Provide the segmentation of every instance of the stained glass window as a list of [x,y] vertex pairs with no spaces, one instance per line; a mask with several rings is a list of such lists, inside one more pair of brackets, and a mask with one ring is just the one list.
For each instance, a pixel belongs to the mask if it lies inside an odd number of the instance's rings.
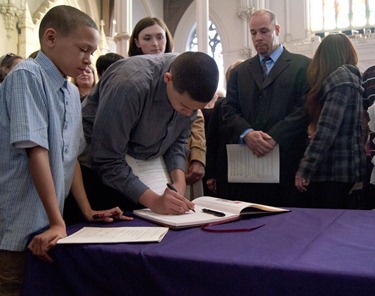
[[373,0],[368,0],[368,13],[369,13],[368,17],[368,21],[370,25],[375,26],[375,1]]
[[312,32],[325,32],[349,30],[355,29],[356,30],[364,30],[367,28],[375,26],[375,0],[309,0],[310,17],[311,21],[310,26]]
[[[342,1],[335,3],[335,7],[334,5],[336,12],[337,28],[340,29],[349,28],[350,26],[350,10],[349,1]],[[365,9],[363,9],[363,12],[365,12]]]
[[364,0],[352,0],[352,26],[355,27],[362,27],[366,26],[367,22],[366,17],[366,1]]
[[327,0],[323,1],[323,24],[324,30],[334,30],[336,27],[336,13],[335,0]]

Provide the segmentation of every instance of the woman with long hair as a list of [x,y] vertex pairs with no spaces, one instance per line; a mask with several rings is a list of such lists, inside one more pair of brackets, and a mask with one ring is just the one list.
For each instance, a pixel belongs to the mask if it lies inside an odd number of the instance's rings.
[[173,51],[173,41],[172,36],[168,28],[164,22],[159,19],[155,17],[144,17],[136,24],[130,37],[130,43],[128,53],[128,57],[145,54],[149,54],[168,53]]
[[307,77],[310,88],[306,100],[306,109],[310,119],[308,131],[310,142],[300,163],[295,178],[295,185],[300,192],[309,189],[311,195],[313,207],[326,208],[352,208],[356,206],[349,200],[349,192],[355,183],[363,180],[365,172],[365,149],[364,140],[365,134],[363,126],[362,88],[360,72],[356,65],[358,61],[358,57],[354,47],[347,35],[341,34],[331,34],[324,38],[317,50],[307,70]]

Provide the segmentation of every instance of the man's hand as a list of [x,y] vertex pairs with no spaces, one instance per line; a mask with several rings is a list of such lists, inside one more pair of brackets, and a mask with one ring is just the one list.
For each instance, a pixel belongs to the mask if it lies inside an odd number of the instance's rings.
[[263,156],[269,153],[276,145],[277,144],[275,140],[270,136],[268,134],[261,131],[257,131],[253,130],[246,134],[244,138],[243,139],[246,144],[253,153],[258,157]]
[[199,161],[192,161],[189,167],[189,170],[187,175],[186,176],[186,184],[189,185],[193,184],[203,178],[205,173],[205,168],[203,164]]
[[216,184],[217,184],[217,180],[213,178],[209,179],[207,179],[206,182],[207,187],[211,192],[216,193],[217,193],[217,189]]

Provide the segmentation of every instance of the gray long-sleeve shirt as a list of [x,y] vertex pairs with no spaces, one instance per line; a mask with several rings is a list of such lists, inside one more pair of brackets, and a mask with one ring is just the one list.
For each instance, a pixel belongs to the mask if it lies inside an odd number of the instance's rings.
[[166,93],[166,85],[164,81],[164,73],[168,71],[177,54],[164,54],[162,55],[147,55],[137,56],[119,61],[108,68],[96,87],[88,97],[82,112],[85,135],[88,145],[86,150],[80,159],[82,164],[92,168],[99,174],[103,183],[119,191],[132,200],[137,203],[139,198],[148,187],[135,175],[125,160],[125,155],[128,154],[137,159],[147,160],[163,156],[169,172],[176,169],[185,170],[185,160],[187,153],[187,141],[190,131],[192,122],[196,116],[186,117],[176,112],[168,100]]

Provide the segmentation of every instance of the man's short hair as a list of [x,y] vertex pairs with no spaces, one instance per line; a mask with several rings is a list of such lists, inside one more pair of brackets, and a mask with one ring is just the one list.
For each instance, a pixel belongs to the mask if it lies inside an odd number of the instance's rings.
[[115,62],[121,59],[125,59],[124,58],[122,55],[115,53],[107,53],[107,54],[99,56],[99,57],[96,62],[96,68],[99,79],[100,78],[107,68]]
[[39,34],[39,40],[41,41],[43,36],[45,32],[48,28],[52,28],[56,30],[60,34],[65,37],[82,25],[90,27],[98,30],[96,23],[92,19],[92,18],[85,13],[74,7],[65,5],[59,5],[61,6],[56,6],[50,9],[43,18],[40,25]]
[[173,85],[176,91],[181,94],[187,92],[193,100],[204,103],[208,103],[213,98],[218,86],[219,73],[217,65],[214,59],[208,55],[202,52],[193,52],[189,51],[181,54],[174,60],[171,66],[172,79]]
[[270,11],[272,10],[264,9],[258,9],[260,10],[256,10],[249,15],[249,21],[251,17],[256,16],[268,15],[272,24],[275,25],[273,26],[278,25],[278,22],[277,17],[274,12]]

